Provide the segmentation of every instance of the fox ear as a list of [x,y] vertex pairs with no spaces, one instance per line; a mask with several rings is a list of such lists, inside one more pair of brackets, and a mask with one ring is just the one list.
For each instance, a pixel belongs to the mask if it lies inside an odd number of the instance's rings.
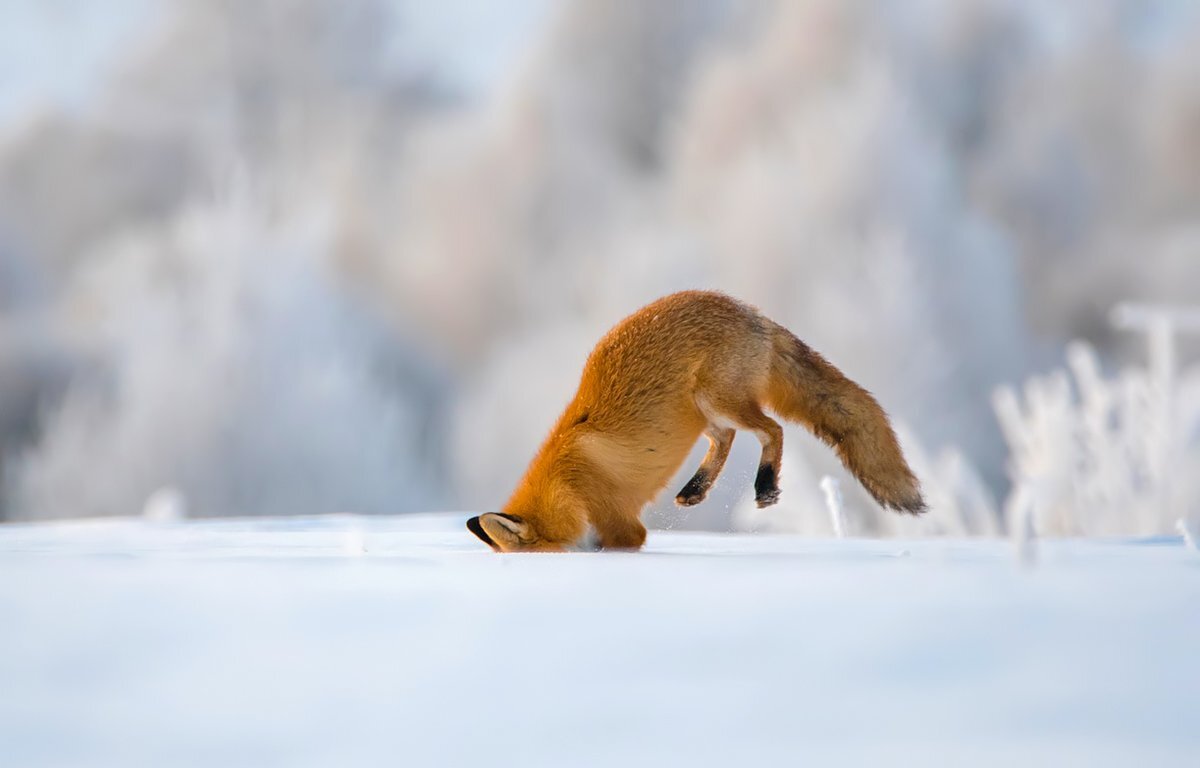
[[497,551],[507,551],[520,549],[531,542],[534,537],[528,523],[518,516],[501,513],[487,513],[468,521],[468,528]]
[[495,542],[487,533],[483,528],[480,522],[480,515],[469,519],[466,524],[469,531],[490,547],[499,552],[499,549]]

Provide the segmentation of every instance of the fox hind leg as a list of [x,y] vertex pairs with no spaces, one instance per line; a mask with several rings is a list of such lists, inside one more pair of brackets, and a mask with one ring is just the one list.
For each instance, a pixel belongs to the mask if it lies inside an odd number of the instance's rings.
[[722,469],[728,457],[735,432],[733,428],[710,424],[706,432],[710,445],[700,466],[690,480],[684,485],[675,498],[676,503],[681,506],[693,506],[703,501]]
[[779,500],[780,494],[778,483],[782,455],[783,435],[782,427],[767,415],[755,404],[744,408],[739,411],[737,423],[739,427],[753,431],[761,444],[763,449],[755,480],[755,496],[756,504],[760,509],[773,505]]
[[757,507],[762,508],[773,505],[778,501],[780,494],[778,483],[782,455],[783,431],[778,422],[766,415],[755,399],[721,398],[707,391],[697,401],[701,410],[712,424],[731,429],[735,428],[753,432],[762,446],[762,453],[755,481],[755,496]]

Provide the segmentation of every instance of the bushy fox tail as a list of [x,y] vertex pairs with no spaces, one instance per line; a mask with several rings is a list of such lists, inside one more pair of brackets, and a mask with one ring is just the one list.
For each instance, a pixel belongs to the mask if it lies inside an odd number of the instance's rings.
[[882,506],[917,515],[925,509],[918,482],[905,460],[886,414],[871,394],[848,378],[816,352],[782,326],[775,326],[772,334],[774,350],[768,392],[768,406],[783,418],[800,423],[834,449],[845,466]]

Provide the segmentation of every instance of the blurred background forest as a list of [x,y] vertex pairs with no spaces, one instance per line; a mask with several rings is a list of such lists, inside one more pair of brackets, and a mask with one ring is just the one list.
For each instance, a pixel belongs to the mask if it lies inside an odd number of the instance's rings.
[[[879,517],[851,482],[842,484],[857,533],[997,533],[1024,514],[1044,533],[1164,533],[1180,517],[1200,515],[1200,381],[1186,312],[1150,314],[1149,333],[1113,326],[1111,311],[1121,301],[1180,306],[1200,303],[1200,4],[1185,0],[661,0],[525,0],[497,3],[384,0],[123,0],[111,2],[8,0],[0,33],[0,520],[135,514],[166,488],[195,516],[498,508],[572,390],[590,346],[616,320],[663,293],[694,286],[721,289],[762,308],[874,392],[897,421],[935,507],[923,522]],[[818,480],[841,471],[828,449],[789,427],[782,505],[761,513],[745,503],[758,446],[743,436],[710,502],[682,514],[664,498],[649,514],[656,525],[831,532]]]

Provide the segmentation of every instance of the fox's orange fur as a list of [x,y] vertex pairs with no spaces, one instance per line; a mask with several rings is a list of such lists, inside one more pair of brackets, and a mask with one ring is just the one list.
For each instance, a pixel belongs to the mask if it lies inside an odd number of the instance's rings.
[[725,463],[736,428],[752,431],[764,447],[755,486],[759,507],[777,502],[783,430],[763,409],[803,425],[834,448],[845,465],[882,506],[915,514],[924,509],[917,481],[905,461],[886,415],[875,399],[784,328],[747,305],[717,292],[687,291],[661,298],[622,321],[603,337],[589,356],[576,394],[547,437],[503,511],[470,519],[468,528],[497,551],[559,551],[576,547],[592,527],[602,548],[638,549],[647,535],[639,516],[645,504],[658,494],[680,466],[701,434],[707,434],[711,445],[696,474],[677,495],[677,504],[692,505],[701,502]]

